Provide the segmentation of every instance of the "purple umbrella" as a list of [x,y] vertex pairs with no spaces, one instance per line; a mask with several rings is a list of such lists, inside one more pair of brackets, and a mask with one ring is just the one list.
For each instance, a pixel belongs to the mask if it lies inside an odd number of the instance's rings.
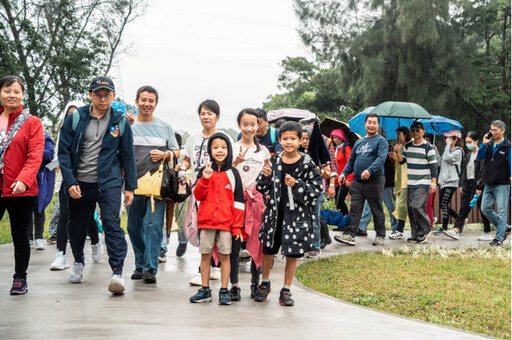
[[288,120],[292,120],[297,121],[301,119],[306,117],[306,115],[311,114],[311,112],[307,110],[298,109],[292,108],[287,108],[285,109],[273,110],[268,112],[267,115],[269,122],[274,122],[281,118],[284,118]]

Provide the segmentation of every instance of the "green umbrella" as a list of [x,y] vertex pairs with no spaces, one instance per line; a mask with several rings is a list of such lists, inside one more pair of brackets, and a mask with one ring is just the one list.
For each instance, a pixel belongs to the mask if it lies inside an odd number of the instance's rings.
[[374,113],[382,117],[410,118],[413,119],[429,119],[433,117],[421,106],[417,104],[408,102],[401,102],[387,101],[376,106],[370,113]]

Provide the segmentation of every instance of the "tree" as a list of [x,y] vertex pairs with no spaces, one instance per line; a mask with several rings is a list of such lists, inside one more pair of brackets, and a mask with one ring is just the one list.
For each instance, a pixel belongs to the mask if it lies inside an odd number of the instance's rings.
[[0,0],[0,74],[9,74],[20,75],[26,83],[26,100],[29,111],[36,116],[49,118],[54,133],[59,119],[59,112],[67,102],[73,99],[83,99],[90,81],[94,75],[106,75],[120,53],[127,52],[121,42],[124,29],[127,25],[143,13],[145,5],[143,0],[113,0],[106,2],[99,0],[54,0],[18,1]]

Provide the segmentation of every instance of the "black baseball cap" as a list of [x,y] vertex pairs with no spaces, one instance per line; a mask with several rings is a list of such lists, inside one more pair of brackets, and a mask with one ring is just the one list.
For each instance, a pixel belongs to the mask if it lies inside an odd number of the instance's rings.
[[92,81],[90,85],[89,92],[94,92],[100,89],[106,89],[112,92],[115,92],[115,87],[113,82],[111,78],[107,77],[103,77],[99,76],[101,77],[95,77]]
[[414,128],[419,128],[423,130],[425,130],[424,124],[419,121],[415,121],[415,123],[414,121],[410,127],[411,131]]

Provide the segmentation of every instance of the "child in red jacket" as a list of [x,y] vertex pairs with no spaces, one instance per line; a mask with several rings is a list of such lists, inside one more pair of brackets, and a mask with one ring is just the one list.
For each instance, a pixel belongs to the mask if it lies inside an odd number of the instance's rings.
[[244,198],[242,182],[238,171],[232,167],[233,154],[231,143],[224,133],[215,133],[208,141],[208,155],[213,161],[200,170],[194,191],[194,195],[199,204],[197,219],[199,232],[199,250],[201,254],[201,272],[202,286],[196,294],[189,299],[192,303],[212,301],[209,285],[210,263],[213,250],[216,245],[221,265],[221,288],[219,292],[219,304],[226,305],[231,304],[230,294],[227,288],[230,271],[230,256],[232,245],[232,234],[243,242],[242,231],[244,216]]

